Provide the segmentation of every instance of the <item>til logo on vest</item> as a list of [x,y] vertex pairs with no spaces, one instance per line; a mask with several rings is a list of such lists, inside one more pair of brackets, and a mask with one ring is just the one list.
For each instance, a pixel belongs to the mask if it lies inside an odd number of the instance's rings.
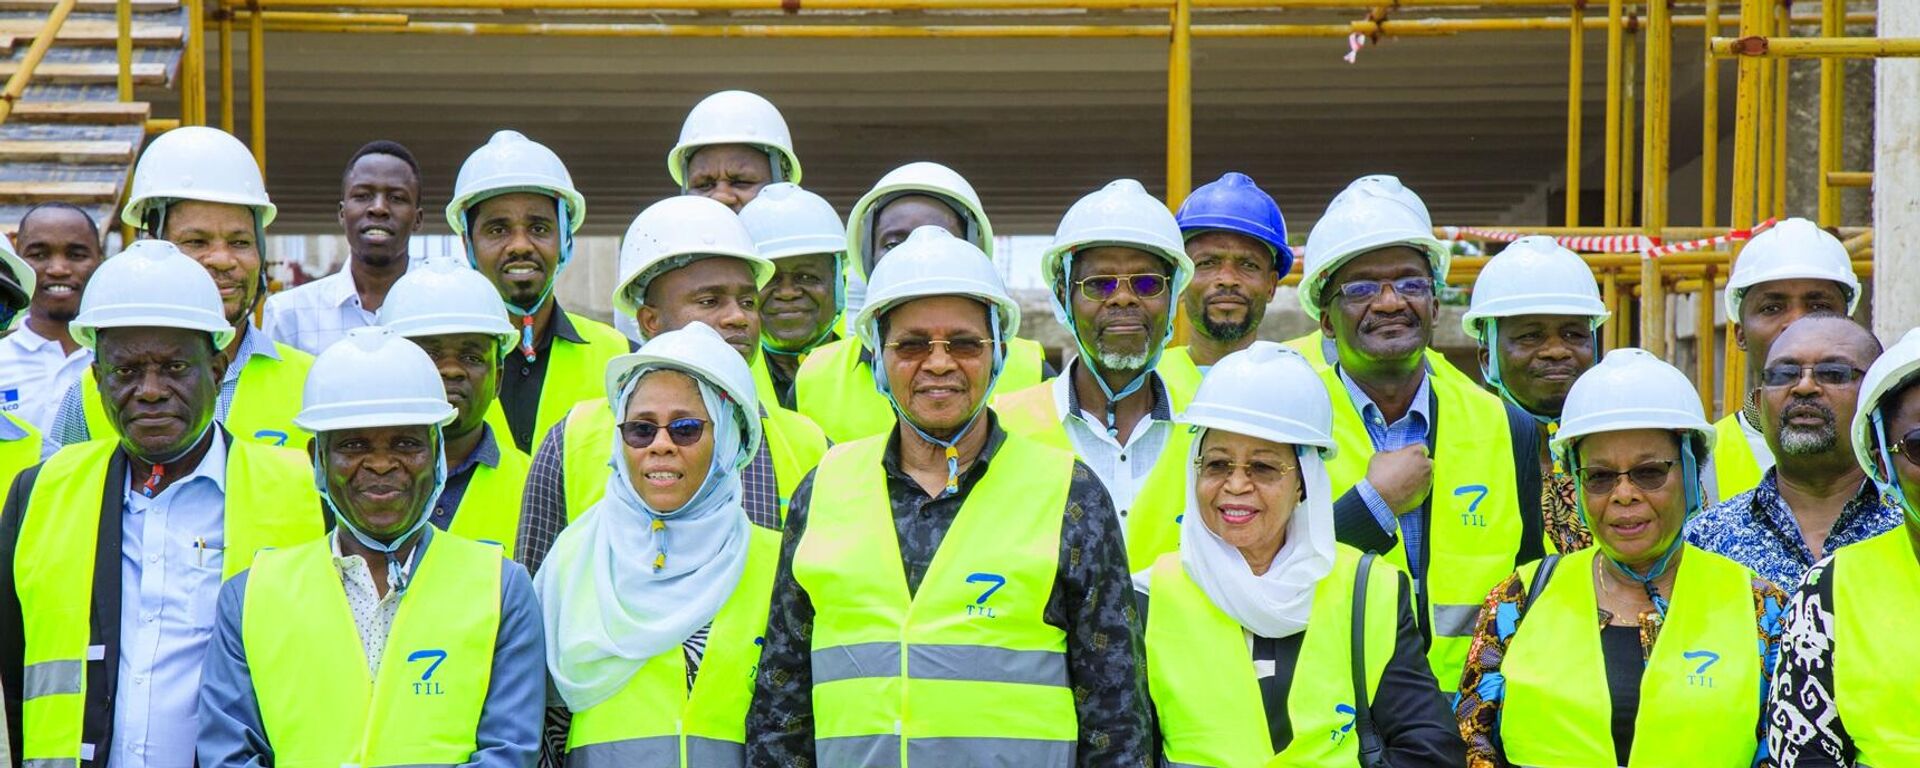
[[984,590],[974,602],[965,605],[965,614],[970,617],[990,619],[997,618],[992,607],[985,605],[992,595],[1006,584],[1006,579],[1003,575],[981,572],[976,572],[967,576],[965,581],[970,584],[982,584],[986,585]]
[[1713,677],[1707,673],[1708,669],[1720,660],[1720,655],[1710,651],[1701,650],[1683,652],[1683,659],[1690,661],[1700,661],[1694,672],[1686,676],[1688,686],[1702,687],[1710,689],[1714,687]]
[[412,684],[413,692],[416,696],[438,696],[446,693],[442,685],[431,680],[434,673],[449,656],[445,650],[435,649],[412,651],[405,660],[410,663],[425,661],[429,662],[417,681]]
[[1460,486],[1454,489],[1453,494],[1456,498],[1467,495],[1472,494],[1466,510],[1460,514],[1461,523],[1466,526],[1481,528],[1487,527],[1486,518],[1476,510],[1489,494],[1488,486],[1475,484]]
[[1335,744],[1343,742],[1345,737],[1350,733],[1356,724],[1357,714],[1356,708],[1350,704],[1342,703],[1336,705],[1334,709],[1337,716],[1344,717],[1346,721],[1330,733],[1330,741]]

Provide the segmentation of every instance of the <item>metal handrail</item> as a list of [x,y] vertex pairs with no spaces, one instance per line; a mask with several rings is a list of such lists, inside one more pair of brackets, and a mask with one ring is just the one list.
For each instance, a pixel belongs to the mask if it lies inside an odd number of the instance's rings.
[[8,80],[4,88],[0,90],[0,124],[3,124],[12,111],[14,104],[21,99],[37,68],[54,42],[60,30],[76,4],[76,0],[59,0],[50,12],[46,23],[31,45],[21,63],[20,67]]

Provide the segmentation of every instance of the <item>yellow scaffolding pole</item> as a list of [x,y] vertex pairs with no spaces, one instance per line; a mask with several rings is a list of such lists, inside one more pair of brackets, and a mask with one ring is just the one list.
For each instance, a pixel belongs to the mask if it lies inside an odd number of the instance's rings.
[[[1831,174],[1839,170],[1842,163],[1843,97],[1843,63],[1826,57],[1820,61],[1820,98],[1818,198],[1817,223],[1823,227],[1838,226],[1840,217],[1840,195],[1837,187],[1833,184]],[[1836,38],[1844,35],[1845,0],[1823,0],[1821,37]]]
[[[1750,229],[1755,222],[1755,195],[1760,176],[1758,142],[1761,119],[1760,100],[1764,62],[1752,57],[1741,57],[1738,65],[1731,217],[1731,225],[1736,229]],[[1740,408],[1744,402],[1745,367],[1743,354],[1735,342],[1736,317],[1729,317],[1724,337],[1725,351],[1723,401],[1728,412]],[[1766,6],[1759,0],[1742,0],[1740,30],[1742,37],[1757,36],[1765,27]],[[1729,269],[1737,262],[1742,243],[1734,242]]]
[[[1789,61],[1783,58],[1776,61],[1774,70],[1773,133],[1774,146],[1771,154],[1773,217],[1784,218],[1787,214],[1787,186],[1789,111]],[[1775,34],[1785,38],[1790,32],[1790,18],[1789,0],[1777,0],[1774,10]]]
[[18,68],[6,81],[4,88],[0,88],[0,123],[4,123],[11,112],[15,103],[21,99],[37,68],[55,41],[61,28],[76,5],[76,0],[57,0],[39,34],[34,38]]
[[1716,270],[1711,264],[1707,269],[1695,297],[1694,315],[1695,319],[1694,335],[1696,344],[1696,384],[1701,400],[1703,413],[1712,414],[1716,413],[1715,361],[1717,357],[1715,346],[1714,319],[1714,297]]
[[1585,0],[1574,0],[1570,10],[1569,37],[1569,62],[1565,186],[1566,192],[1564,224],[1568,226],[1579,226],[1581,195],[1581,167],[1583,140],[1584,30]]
[[1643,89],[1638,79],[1639,61],[1639,44],[1637,10],[1629,11],[1627,28],[1625,32],[1621,74],[1623,93],[1621,103],[1620,161],[1619,165],[1620,181],[1616,189],[1620,199],[1618,203],[1618,226],[1630,227],[1635,219],[1637,160],[1638,149],[1637,142],[1639,111],[1636,96]]
[[265,63],[264,58],[264,17],[250,1],[251,9],[257,11],[251,15],[248,37],[250,104],[251,115],[250,134],[252,150],[264,178],[266,171]]
[[226,0],[220,0],[220,7],[218,11],[218,39],[221,52],[220,82],[221,86],[221,96],[220,111],[222,129],[231,135],[235,130],[235,90],[233,40],[233,11]]
[[118,0],[115,5],[117,30],[116,49],[118,68],[116,80],[118,101],[131,103],[133,96],[132,63],[133,59],[132,18],[131,0]]
[[[1641,181],[1642,224],[1649,237],[1655,237],[1666,225],[1670,131],[1672,27],[1667,0],[1649,0],[1645,44],[1644,87],[1645,113],[1643,163]],[[1655,355],[1665,357],[1667,353],[1667,303],[1656,262],[1649,259],[1641,265],[1643,292],[1641,320],[1642,347]],[[1703,396],[1710,385],[1701,383]]]
[[1920,38],[1876,38],[1820,37],[1786,38],[1744,34],[1739,38],[1713,38],[1709,49],[1714,56],[1749,58],[1884,58],[1920,56]]
[[204,0],[185,0],[184,5],[188,18],[188,39],[183,59],[181,92],[182,118],[184,125],[203,125],[207,124],[206,101],[206,66],[205,13]]
[[1874,172],[1852,172],[1835,170],[1827,172],[1822,176],[1831,188],[1867,188],[1872,186]]
[[[1167,114],[1167,163],[1166,202],[1170,209],[1177,209],[1192,188],[1192,67],[1191,0],[1176,0],[1170,12],[1170,21]],[[1176,308],[1174,323],[1174,344],[1186,344],[1191,330],[1191,318]]]
[[1622,99],[1622,67],[1624,36],[1624,0],[1609,0],[1607,17],[1606,86],[1603,206],[1603,225],[1616,228],[1622,224],[1619,206],[1620,193],[1619,189],[1622,161],[1621,155]]
[[[1701,225],[1711,227],[1716,223],[1718,206],[1720,107],[1720,62],[1715,57],[1705,57],[1702,78],[1703,103],[1702,116],[1701,175]],[[1718,35],[1720,30],[1720,0],[1707,0],[1705,34],[1710,39]]]

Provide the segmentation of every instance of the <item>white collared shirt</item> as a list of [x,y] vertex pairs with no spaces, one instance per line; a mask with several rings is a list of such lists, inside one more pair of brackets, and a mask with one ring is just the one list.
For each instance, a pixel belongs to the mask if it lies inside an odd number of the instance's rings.
[[263,327],[277,341],[315,355],[343,337],[351,329],[377,324],[377,314],[363,308],[349,265],[344,265],[333,274],[270,296],[265,305]]
[[[342,582],[363,648],[370,674],[377,677],[387,641],[403,594],[402,590],[389,588],[383,596],[374,582],[370,567],[364,558],[358,555],[343,555],[340,545],[340,536],[348,535],[337,525],[329,535],[333,562]],[[410,575],[419,557],[422,548],[415,545],[402,565],[403,574]]]
[[[1081,462],[1087,465],[1107,489],[1120,519],[1123,538],[1128,530],[1125,521],[1138,493],[1158,461],[1172,430],[1170,412],[1156,404],[1143,419],[1146,423],[1133,428],[1126,445],[1120,444],[1106,429],[1104,415],[1081,410],[1071,414],[1073,369],[1077,361],[1051,383],[1056,414],[1062,419],[1075,453]],[[1164,397],[1164,388],[1155,372],[1146,386],[1157,397]],[[1167,418],[1153,418],[1164,411]]]
[[43,434],[49,430],[63,395],[76,383],[93,358],[91,351],[79,346],[70,355],[64,352],[60,342],[37,335],[24,321],[18,329],[0,340],[0,410],[28,423]]
[[129,469],[123,493],[121,568],[120,651],[114,713],[112,768],[190,768],[194,765],[198,694],[206,645],[211,636],[224,559],[224,512],[227,447],[224,435],[215,428],[209,448],[198,466],[150,499],[139,491],[147,478]]

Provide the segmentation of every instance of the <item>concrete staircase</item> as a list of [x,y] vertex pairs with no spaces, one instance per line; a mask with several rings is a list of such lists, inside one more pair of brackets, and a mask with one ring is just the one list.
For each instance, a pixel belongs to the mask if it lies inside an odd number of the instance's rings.
[[[30,81],[24,95],[0,129],[0,232],[12,232],[26,209],[37,203],[60,200],[86,207],[105,228],[111,225],[142,141],[152,106],[145,102],[118,101],[115,3],[110,0],[80,0]],[[172,86],[186,39],[186,16],[178,0],[133,0],[134,82],[137,90]],[[0,82],[13,75],[55,4],[52,0],[0,0]]]

